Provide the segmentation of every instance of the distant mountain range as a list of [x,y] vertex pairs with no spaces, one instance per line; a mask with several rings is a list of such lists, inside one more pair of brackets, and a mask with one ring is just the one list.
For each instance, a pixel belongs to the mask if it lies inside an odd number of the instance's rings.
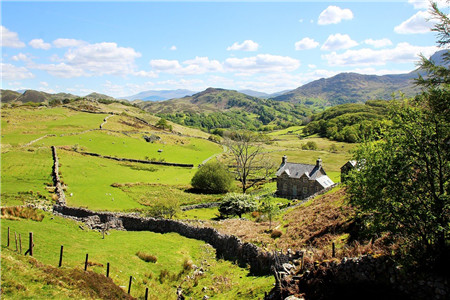
[[176,98],[181,98],[186,96],[190,96],[196,93],[196,92],[184,89],[179,89],[175,90],[152,90],[144,91],[134,95],[122,98],[128,100],[132,101],[134,100],[153,101],[161,101]]
[[[285,91],[273,94],[269,94],[251,90],[232,91],[223,95],[221,99],[216,99],[217,103],[213,104],[204,102],[202,95],[211,94],[211,89],[198,93],[190,90],[182,89],[175,90],[147,91],[131,96],[123,98],[133,102],[142,107],[152,107],[152,110],[169,112],[169,107],[181,107],[188,111],[195,111],[200,108],[215,112],[219,109],[226,109],[228,102],[234,98],[241,99],[246,98],[242,95],[263,99],[272,99],[277,101],[304,104],[308,106],[331,106],[346,103],[364,102],[375,99],[390,99],[393,93],[400,91],[410,98],[421,91],[414,83],[413,79],[422,71],[418,69],[406,74],[396,74],[379,76],[375,75],[365,75],[354,73],[341,73],[333,77],[319,79],[299,87],[291,91]],[[1,102],[19,102],[23,103],[30,102],[44,102],[56,99],[60,100],[78,98],[74,95],[65,93],[52,94],[31,90],[27,90],[23,93],[7,90],[1,90]],[[430,57],[439,65],[445,65],[443,57],[447,50],[440,50]],[[82,98],[99,99],[115,99],[112,97],[96,93],[92,93]],[[150,101],[163,101],[155,106],[147,105]],[[185,102],[179,99],[188,98]],[[223,97],[232,97],[227,100]]]

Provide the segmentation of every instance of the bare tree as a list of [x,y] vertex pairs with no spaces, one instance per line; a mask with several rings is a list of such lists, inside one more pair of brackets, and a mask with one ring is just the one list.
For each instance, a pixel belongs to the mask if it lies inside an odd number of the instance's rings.
[[244,131],[242,132],[234,132],[227,135],[224,140],[224,144],[228,147],[232,155],[237,176],[242,185],[242,189],[243,193],[258,182],[264,179],[260,176],[258,179],[256,176],[263,165],[262,141],[263,141],[262,137],[251,132]]

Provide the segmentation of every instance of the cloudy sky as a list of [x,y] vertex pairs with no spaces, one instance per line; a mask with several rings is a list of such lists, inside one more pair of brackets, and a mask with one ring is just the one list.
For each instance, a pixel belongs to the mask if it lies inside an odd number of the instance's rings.
[[177,89],[181,88],[200,91],[208,87],[217,87],[231,89],[251,89],[269,93],[295,88],[316,79],[332,76],[341,72],[354,72],[379,75],[413,71],[419,52],[429,56],[437,50],[427,10],[428,0],[399,0],[395,1],[339,1],[235,2],[206,2],[202,1],[158,2],[147,1],[127,2],[106,1],[96,2],[1,2],[1,46],[2,88],[11,90],[34,89],[52,93],[67,92],[82,96],[94,91],[117,97],[132,95],[145,90]]

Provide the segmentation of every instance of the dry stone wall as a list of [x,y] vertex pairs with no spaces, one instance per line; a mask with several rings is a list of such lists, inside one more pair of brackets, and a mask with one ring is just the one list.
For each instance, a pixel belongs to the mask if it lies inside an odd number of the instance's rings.
[[55,188],[55,192],[58,197],[57,202],[58,205],[66,205],[66,201],[65,194],[63,188],[63,186],[60,179],[59,170],[59,160],[57,155],[56,148],[53,146],[51,147],[52,151],[52,155],[54,163],[53,164],[52,177]]
[[126,230],[133,231],[150,231],[158,233],[165,233],[174,232],[186,237],[204,241],[214,247],[216,250],[217,257],[236,262],[241,266],[250,266],[250,272],[253,274],[270,274],[270,268],[274,263],[274,257],[272,253],[263,251],[256,246],[250,243],[244,243],[238,238],[234,236],[219,233],[216,229],[207,227],[196,227],[177,220],[145,218],[134,216],[127,214],[107,212],[97,212],[82,208],[69,207],[62,205],[54,205],[54,213],[75,218],[79,220],[93,222],[93,220],[97,220],[102,223],[106,223],[114,220]]

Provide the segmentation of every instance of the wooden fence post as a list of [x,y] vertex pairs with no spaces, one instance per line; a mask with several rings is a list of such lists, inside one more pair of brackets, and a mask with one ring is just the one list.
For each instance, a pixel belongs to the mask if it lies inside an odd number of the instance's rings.
[[333,258],[336,257],[335,248],[335,244],[333,241],[332,246],[332,256]]
[[19,246],[20,252],[18,253],[22,254],[22,245],[21,238],[21,234],[19,234]]
[[88,254],[86,254],[85,265],[84,271],[87,271],[88,261]]
[[15,242],[16,252],[18,252],[18,247],[17,236],[16,232],[14,232],[15,238]]
[[107,266],[106,276],[108,279],[109,275],[110,269],[110,264],[108,261]]
[[10,243],[10,227],[8,227],[7,240],[7,247],[9,247]]
[[29,232],[29,248],[25,253],[24,255],[30,254],[30,256],[33,256],[33,245],[34,247],[33,238],[33,232]]
[[146,287],[145,294],[145,298],[143,299],[148,300],[148,287]]
[[305,271],[304,270],[304,251],[302,251],[301,262],[301,272]]
[[132,277],[131,275],[129,281],[128,294],[130,294],[132,281]]
[[60,256],[58,268],[59,267],[63,266],[62,265],[63,251],[63,245],[61,245],[60,252]]

